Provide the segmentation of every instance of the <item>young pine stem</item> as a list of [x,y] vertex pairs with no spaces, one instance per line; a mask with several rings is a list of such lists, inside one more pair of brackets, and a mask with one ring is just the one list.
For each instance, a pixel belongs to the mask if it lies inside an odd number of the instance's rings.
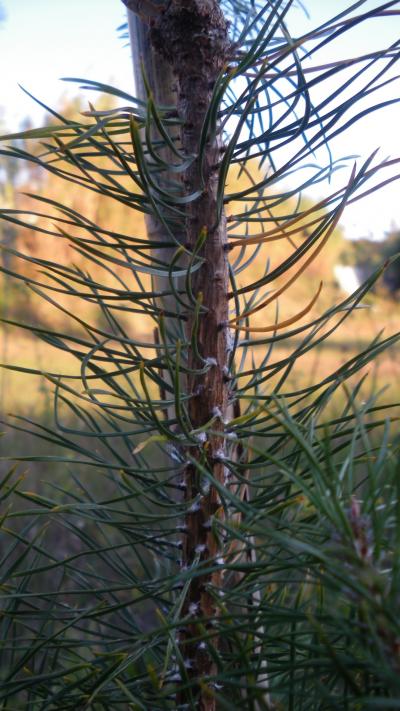
[[[210,633],[210,644],[218,646],[219,640],[213,636],[211,620],[217,616],[218,610],[212,590],[221,588],[222,574],[219,569],[221,554],[219,545],[210,528],[210,520],[222,509],[217,487],[202,480],[198,464],[222,485],[224,478],[224,420],[228,413],[229,387],[226,372],[228,353],[228,286],[229,274],[226,248],[227,238],[225,213],[218,214],[217,199],[218,166],[221,150],[221,143],[217,133],[208,140],[200,159],[195,160],[184,173],[183,180],[187,196],[201,190],[201,196],[188,204],[186,220],[186,246],[193,251],[201,234],[207,235],[200,255],[204,261],[201,269],[193,275],[193,293],[201,304],[198,324],[194,313],[188,316],[188,340],[196,329],[197,351],[201,358],[193,351],[189,352],[188,363],[190,370],[204,371],[204,360],[210,365],[206,373],[189,375],[187,382],[187,392],[191,394],[188,411],[192,429],[202,428],[214,415],[213,433],[189,451],[194,461],[185,468],[185,492],[188,502],[199,501],[188,511],[183,544],[183,565],[189,567],[196,565],[208,568],[213,564],[215,572],[193,577],[183,606],[183,617],[191,619],[180,635],[180,647],[187,671],[195,686],[199,711],[214,711],[215,701],[206,681],[217,672],[206,645],[194,641],[201,635],[200,619]],[[153,44],[170,64],[177,81],[178,112],[182,121],[181,143],[186,155],[198,155],[202,129],[216,79],[223,68],[228,51],[227,24],[216,0],[173,0],[153,25],[151,35]],[[178,694],[177,706],[188,700],[186,691]],[[200,686],[195,683],[201,679],[205,682]]]

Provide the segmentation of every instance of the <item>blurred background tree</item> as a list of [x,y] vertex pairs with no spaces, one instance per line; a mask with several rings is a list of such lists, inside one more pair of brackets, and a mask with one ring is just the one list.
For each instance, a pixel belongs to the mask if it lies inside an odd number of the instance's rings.
[[[345,248],[341,250],[340,260],[344,265],[348,265],[353,267],[361,280],[368,278],[377,267],[381,263],[389,259],[400,252],[400,230],[395,227],[391,231],[387,232],[382,240],[360,239],[354,241],[346,244]],[[400,282],[400,265],[398,261],[394,261],[385,272],[381,281],[374,286],[374,292],[397,300],[399,298]]]

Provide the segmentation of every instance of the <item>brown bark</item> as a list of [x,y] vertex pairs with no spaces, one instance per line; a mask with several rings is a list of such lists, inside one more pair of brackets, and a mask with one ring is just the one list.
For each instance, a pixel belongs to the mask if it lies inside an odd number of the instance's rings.
[[[188,376],[187,391],[192,394],[188,408],[192,429],[203,427],[214,415],[213,429],[216,433],[189,450],[192,455],[203,463],[214,478],[223,484],[225,440],[223,435],[224,421],[228,411],[229,385],[226,375],[228,352],[228,286],[229,274],[226,247],[227,239],[225,215],[218,217],[217,202],[218,163],[221,155],[221,144],[218,137],[210,137],[200,163],[197,159],[184,174],[183,179],[187,195],[201,189],[202,195],[187,206],[186,243],[193,250],[202,229],[208,235],[201,255],[204,259],[203,267],[193,276],[193,289],[195,296],[203,298],[197,338],[199,354],[211,365],[206,374]],[[181,133],[182,148],[189,155],[198,155],[200,136],[216,79],[223,68],[228,51],[227,24],[216,0],[173,0],[154,24],[151,35],[154,46],[171,65],[177,81],[178,95],[178,112],[183,122]],[[199,500],[186,517],[186,531],[183,542],[183,566],[207,564],[207,560],[217,561],[214,573],[193,578],[183,608],[183,615],[192,621],[181,631],[180,646],[188,675],[194,682],[198,708],[202,711],[214,711],[215,701],[206,681],[217,672],[205,645],[193,641],[201,634],[198,620],[204,620],[204,626],[212,631],[211,619],[216,617],[218,609],[210,587],[219,588],[222,582],[219,545],[210,528],[210,520],[222,507],[216,487],[202,487],[197,466],[189,465],[185,472],[186,496],[188,501]],[[204,369],[204,365],[192,351],[189,355],[189,368]],[[194,326],[194,317],[189,314],[188,331],[189,338]],[[188,700],[184,692],[177,697],[178,705]],[[210,643],[218,646],[218,639],[214,637]],[[205,685],[195,685],[201,678]]]
[[[191,429],[198,429],[215,417],[212,429],[215,434],[202,438],[197,447],[190,448],[190,454],[204,465],[216,481],[224,483],[224,464],[225,442],[223,431],[229,404],[229,381],[225,374],[229,354],[228,339],[228,290],[229,274],[226,248],[227,238],[225,214],[218,215],[217,202],[218,165],[221,153],[221,142],[218,135],[209,137],[201,160],[195,160],[182,176],[184,189],[187,195],[200,191],[202,195],[187,206],[184,241],[189,250],[193,250],[202,231],[208,234],[201,255],[204,260],[202,268],[193,275],[193,293],[202,300],[197,336],[199,359],[193,351],[188,354],[189,368],[204,371],[204,360],[209,364],[208,372],[189,376],[186,385],[187,392],[192,395],[188,407]],[[177,92],[174,98],[182,124],[181,147],[187,155],[197,155],[203,125],[215,82],[225,63],[229,50],[227,24],[216,0],[166,0],[163,4],[152,0],[122,0],[136,15],[129,13],[136,82],[140,98],[144,98],[139,66],[142,60],[156,101],[165,105],[171,103],[173,83]],[[208,643],[218,647],[219,639],[212,636],[207,644],[199,644],[194,640],[202,634],[199,622],[213,633],[211,621],[219,612],[211,588],[218,590],[222,584],[221,550],[209,524],[213,516],[221,514],[221,502],[216,487],[202,481],[196,465],[188,465],[185,471],[185,496],[188,502],[196,501],[187,514],[182,551],[182,565],[187,567],[215,562],[215,572],[193,578],[181,614],[190,621],[181,631],[179,642],[187,673],[193,684],[191,693],[200,711],[214,711],[216,705],[212,690],[207,682],[217,671],[207,649]],[[189,701],[188,692],[177,693],[177,706]],[[188,314],[187,333],[189,340],[194,326],[194,315]],[[160,231],[160,225],[150,218],[148,226],[152,235]],[[166,261],[166,249],[161,257]],[[151,29],[149,43],[148,25]]]

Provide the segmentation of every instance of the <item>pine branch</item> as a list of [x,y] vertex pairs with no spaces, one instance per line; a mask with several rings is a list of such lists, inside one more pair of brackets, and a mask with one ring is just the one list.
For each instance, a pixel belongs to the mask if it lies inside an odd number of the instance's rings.
[[[208,523],[223,506],[217,488],[199,480],[199,467],[204,466],[222,487],[225,475],[224,457],[225,443],[223,429],[229,405],[229,384],[225,377],[229,350],[227,341],[228,299],[229,270],[226,249],[227,239],[226,220],[223,210],[219,211],[217,197],[217,169],[221,147],[220,140],[216,132],[209,138],[200,159],[189,165],[182,178],[188,194],[201,194],[198,199],[188,204],[186,224],[187,243],[194,252],[202,233],[205,241],[201,252],[203,266],[193,278],[193,292],[203,307],[196,327],[197,315],[189,315],[188,336],[197,331],[197,344],[203,363],[194,352],[189,353],[189,364],[192,374],[188,377],[187,392],[193,394],[188,404],[189,420],[194,430],[204,427],[211,417],[215,417],[214,434],[204,437],[184,472],[187,502],[199,500],[198,508],[188,510],[182,552],[182,563],[187,569],[197,565],[212,567],[215,560],[222,560],[220,548]],[[191,2],[174,2],[154,26],[151,35],[155,47],[172,67],[177,80],[178,110],[182,122],[181,143],[186,155],[198,155],[206,112],[210,104],[214,84],[224,64],[229,46],[226,21],[216,1],[198,0]],[[222,582],[222,571],[218,568],[193,580],[183,604],[183,614],[194,620],[180,631],[180,650],[189,667],[188,675],[196,688],[200,679],[212,678],[217,670],[213,656],[197,644],[199,621],[218,617],[218,607],[208,585],[220,589]],[[215,701],[209,689],[198,689],[198,708],[204,711],[215,711]],[[177,705],[187,703],[189,699],[187,689],[177,694]],[[219,639],[215,635],[212,645],[218,649]],[[204,360],[211,367],[204,373]]]

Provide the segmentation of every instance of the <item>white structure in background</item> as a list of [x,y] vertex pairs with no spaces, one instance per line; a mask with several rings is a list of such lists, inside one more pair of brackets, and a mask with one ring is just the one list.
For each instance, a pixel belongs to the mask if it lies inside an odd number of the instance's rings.
[[362,284],[355,268],[351,266],[347,266],[338,264],[334,268],[334,275],[341,289],[347,293],[351,294]]

